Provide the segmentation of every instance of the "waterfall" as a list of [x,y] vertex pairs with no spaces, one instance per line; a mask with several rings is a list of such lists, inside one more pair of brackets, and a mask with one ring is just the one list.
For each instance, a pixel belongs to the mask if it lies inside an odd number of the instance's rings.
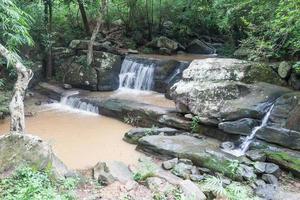
[[49,107],[52,109],[65,110],[65,111],[76,112],[86,114],[99,114],[99,110],[97,106],[95,106],[92,104],[83,100],[79,97],[74,96],[79,94],[79,92],[77,91],[67,91],[62,97],[60,101],[60,102],[47,105]]
[[126,88],[138,90],[151,90],[153,84],[153,80],[155,64],[151,63],[143,63],[126,58],[125,59],[122,64],[121,71],[119,77],[119,88]]
[[223,149],[222,149],[223,151],[236,156],[238,157],[244,155],[247,151],[248,150],[250,145],[254,139],[256,135],[257,131],[258,131],[262,128],[266,126],[274,106],[274,104],[272,104],[268,111],[265,115],[262,120],[262,122],[260,125],[253,128],[250,135],[246,137],[242,144],[236,149],[231,150]]

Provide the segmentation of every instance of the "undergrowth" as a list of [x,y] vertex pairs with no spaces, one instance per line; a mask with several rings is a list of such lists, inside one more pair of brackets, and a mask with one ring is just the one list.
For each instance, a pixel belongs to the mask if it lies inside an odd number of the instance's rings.
[[29,167],[23,167],[16,170],[14,174],[8,178],[0,180],[0,199],[3,200],[76,200],[74,190],[77,184],[77,180],[72,178],[65,179],[61,181],[55,181],[51,180],[49,173],[44,172],[35,170]]

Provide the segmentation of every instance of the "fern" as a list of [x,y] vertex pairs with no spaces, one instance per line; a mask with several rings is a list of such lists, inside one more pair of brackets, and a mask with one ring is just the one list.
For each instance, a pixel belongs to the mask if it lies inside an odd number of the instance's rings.
[[223,187],[223,183],[222,179],[218,177],[211,176],[207,178],[206,178],[204,182],[201,184],[200,185],[201,189],[205,192],[212,192],[214,195],[219,196],[226,196],[227,193],[226,192],[225,188]]

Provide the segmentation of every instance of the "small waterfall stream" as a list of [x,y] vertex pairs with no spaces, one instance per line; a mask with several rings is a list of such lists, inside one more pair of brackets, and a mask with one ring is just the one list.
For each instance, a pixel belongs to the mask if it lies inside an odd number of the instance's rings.
[[262,120],[262,123],[258,126],[254,127],[250,135],[246,137],[242,144],[240,144],[239,148],[231,150],[232,149],[222,149],[222,151],[226,152],[233,155],[237,157],[243,156],[247,151],[248,150],[250,145],[254,139],[256,135],[257,131],[258,131],[262,128],[266,126],[272,111],[274,106],[274,104],[272,104],[268,111],[265,115]]
[[48,106],[53,109],[65,110],[66,111],[83,113],[84,114],[99,114],[99,109],[98,107],[93,105],[90,103],[86,102],[79,97],[78,97],[74,95],[78,95],[80,93],[77,91],[68,91],[68,92],[64,94],[61,98],[60,102],[56,103],[49,104]]
[[133,60],[126,58],[125,59],[122,64],[121,71],[119,77],[119,88],[123,88],[139,90],[151,90],[153,84],[153,80],[155,64],[147,63],[143,63]]

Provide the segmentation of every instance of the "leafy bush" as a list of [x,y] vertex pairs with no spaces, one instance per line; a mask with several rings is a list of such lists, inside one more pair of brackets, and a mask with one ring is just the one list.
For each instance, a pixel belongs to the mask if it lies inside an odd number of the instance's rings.
[[15,172],[11,177],[4,179],[0,180],[0,199],[5,200],[31,200],[36,199],[55,200],[59,199],[64,200],[71,200],[75,199],[75,195],[73,191],[75,189],[77,181],[74,179],[67,179],[62,181],[58,183],[53,182],[49,177],[49,175],[45,172],[37,171],[31,168],[27,167],[22,167]]
[[158,170],[158,169],[157,165],[153,163],[150,159],[143,159],[143,160],[139,162],[139,164],[137,168],[137,170],[134,174],[133,177],[135,181],[143,181],[150,177],[154,176],[156,171]]

